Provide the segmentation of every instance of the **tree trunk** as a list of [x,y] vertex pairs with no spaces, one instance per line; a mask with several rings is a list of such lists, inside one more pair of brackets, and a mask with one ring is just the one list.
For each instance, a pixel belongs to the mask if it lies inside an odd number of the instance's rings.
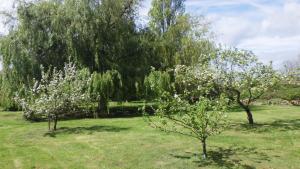
[[98,105],[98,118],[100,114],[107,115],[108,114],[107,109],[108,111],[107,103],[106,99],[103,97],[102,96],[99,100]]
[[246,109],[247,117],[249,124],[253,125],[254,123],[253,117],[252,113],[249,108]]
[[94,118],[99,118],[100,112],[101,111],[100,108],[101,107],[100,100],[98,102],[97,109],[94,113]]
[[[98,117],[98,111],[94,111],[93,114],[95,119],[99,118]],[[98,106],[99,108],[99,105]]]
[[201,141],[202,143],[202,154],[203,152],[202,157],[204,159],[208,158],[207,157],[206,143],[206,138],[205,138]]
[[55,114],[54,121],[54,125],[53,129],[55,132],[57,128],[57,124],[58,118]]
[[246,111],[247,117],[249,124],[253,125],[254,123],[253,116],[251,111],[249,107],[250,106],[243,105],[245,104],[240,101],[238,101],[239,105]]
[[246,106],[241,100],[241,93],[237,90],[232,90],[237,94],[237,98],[236,100],[239,105],[246,111],[248,121],[250,125],[253,125],[254,123],[253,116],[249,107],[250,102],[250,100]]
[[48,117],[48,131],[51,131],[51,118],[49,114]]

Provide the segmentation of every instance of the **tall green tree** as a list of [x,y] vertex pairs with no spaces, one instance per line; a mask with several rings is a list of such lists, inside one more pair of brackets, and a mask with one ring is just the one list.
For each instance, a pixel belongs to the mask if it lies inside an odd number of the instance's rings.
[[158,52],[161,57],[162,62],[161,69],[174,68],[177,64],[186,65],[190,65],[207,60],[202,56],[206,56],[214,47],[209,35],[210,33],[208,28],[209,24],[206,22],[204,17],[192,17],[185,13],[184,7],[184,0],[153,0],[152,3],[152,7],[149,12],[150,22],[149,26],[151,31],[156,35],[156,44],[154,47]]
[[46,69],[52,66],[62,70],[64,62],[71,61],[77,64],[80,68],[85,67],[89,68],[91,72],[104,73],[109,70],[117,70],[121,75],[126,85],[123,89],[129,98],[134,98],[135,94],[135,81],[142,81],[150,68],[148,63],[150,58],[145,52],[146,45],[139,45],[144,43],[141,37],[142,32],[138,32],[134,20],[138,2],[137,0],[65,0],[61,1],[55,0],[41,0],[28,3],[18,3],[16,19],[18,24],[8,35],[1,38],[0,43],[0,54],[3,58],[3,70],[5,81],[10,89],[8,94],[12,99],[13,94],[21,85],[30,86],[33,78],[40,79],[41,75],[40,65],[43,65]]
[[178,17],[183,16],[185,11],[184,2],[186,0],[153,0],[152,3],[152,7],[150,10],[149,14],[151,19],[150,20],[150,26],[157,34],[162,35],[166,32],[168,31],[168,30],[171,26],[176,24]]

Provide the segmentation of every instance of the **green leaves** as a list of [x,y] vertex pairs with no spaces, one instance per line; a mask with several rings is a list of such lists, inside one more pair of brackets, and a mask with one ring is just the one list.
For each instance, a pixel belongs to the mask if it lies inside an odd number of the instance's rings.
[[174,132],[189,136],[194,137],[200,140],[206,139],[208,137],[212,135],[220,133],[226,126],[226,116],[225,112],[227,107],[223,98],[212,100],[208,99],[202,96],[197,103],[191,103],[183,98],[172,98],[161,100],[160,101],[154,117],[147,117],[148,121],[153,127],[158,128],[164,131],[170,132]]
[[94,72],[92,75],[91,92],[92,98],[93,96],[96,100],[100,98],[100,97],[107,100],[115,95],[115,94],[120,93],[122,86],[122,79],[120,74],[118,71],[112,70],[113,71],[108,71],[105,73],[98,73]]
[[167,72],[151,70],[153,71],[146,77],[145,76],[144,84],[146,92],[146,97],[153,98],[151,99],[156,98],[160,96],[162,96],[168,93],[172,93],[173,88],[172,90],[171,78],[170,74]]

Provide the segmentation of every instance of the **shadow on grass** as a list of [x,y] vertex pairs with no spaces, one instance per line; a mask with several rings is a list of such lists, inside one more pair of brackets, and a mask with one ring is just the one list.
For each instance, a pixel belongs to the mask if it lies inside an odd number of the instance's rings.
[[269,157],[265,153],[259,152],[254,148],[240,147],[232,147],[228,148],[216,148],[215,150],[209,151],[208,152],[208,158],[205,160],[202,159],[202,155],[197,153],[186,152],[184,155],[172,155],[173,157],[183,159],[196,159],[192,162],[199,164],[199,167],[205,167],[213,165],[222,168],[236,168],[251,169],[255,169],[255,167],[250,165],[244,164],[243,165],[243,160],[237,158],[237,155],[238,156],[242,155],[247,156],[248,160],[250,160],[259,163],[270,161]]
[[57,136],[55,135],[68,134],[92,134],[96,132],[119,132],[130,129],[130,128],[121,127],[111,126],[91,126],[89,127],[76,127],[72,128],[68,127],[62,127],[57,129],[56,131],[50,132],[45,133],[44,136],[55,137]]
[[287,131],[296,130],[300,130],[300,119],[295,119],[291,120],[278,120],[268,123],[261,123],[252,125],[252,126],[248,124],[242,124],[240,123],[236,124],[232,124],[231,123],[230,128],[238,131],[245,131],[256,132],[260,133],[274,131]]
[[[271,109],[267,106],[262,106],[252,105],[251,104],[250,109],[252,112],[256,111],[260,111],[269,110]],[[231,113],[235,113],[237,112],[242,113],[246,113],[244,109],[243,109],[239,106],[235,106],[231,108],[230,111]]]

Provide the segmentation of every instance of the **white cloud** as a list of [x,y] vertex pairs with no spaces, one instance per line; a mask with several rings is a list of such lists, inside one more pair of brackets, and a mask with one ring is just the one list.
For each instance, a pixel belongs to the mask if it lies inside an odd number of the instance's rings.
[[268,36],[262,37],[264,36],[259,36],[251,38],[246,39],[241,42],[238,47],[254,51],[260,58],[262,61],[266,62],[273,61],[276,67],[280,67],[282,62],[286,60],[290,60],[295,59],[298,54],[300,54],[300,35],[296,35],[298,36],[289,37],[285,37],[273,36],[275,37]]
[[[0,11],[8,11],[12,10],[14,4],[14,0],[0,0]],[[3,23],[5,22],[5,18],[4,17],[0,15],[0,34],[4,34],[7,33],[7,29],[5,25]]]
[[249,3],[254,9],[243,11],[237,11],[240,13],[226,12],[220,12],[207,13],[208,18],[213,22],[213,29],[216,33],[218,37],[218,41],[228,45],[250,50],[257,54],[262,61],[267,62],[272,60],[278,68],[282,62],[286,60],[293,60],[300,52],[300,1],[292,0],[287,0],[275,5],[270,1],[270,5],[263,5],[256,2],[254,3]]

